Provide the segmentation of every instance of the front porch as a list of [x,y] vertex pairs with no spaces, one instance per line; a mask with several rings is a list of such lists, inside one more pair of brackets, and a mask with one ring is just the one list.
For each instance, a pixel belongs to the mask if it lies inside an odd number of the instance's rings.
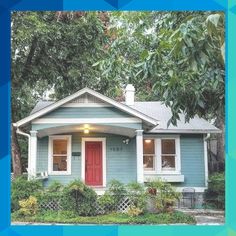
[[[143,130],[139,129],[141,124],[132,124],[122,126],[120,125],[99,125],[95,124],[65,125],[61,126],[54,124],[53,127],[44,126],[30,132],[29,156],[28,169],[29,178],[34,178],[42,173],[47,173],[48,175],[44,182],[46,187],[53,181],[59,181],[64,184],[66,184],[75,179],[80,179],[88,185],[93,187],[99,192],[103,192],[110,180],[116,179],[124,183],[133,182],[144,183],[143,162]],[[35,123],[32,128],[36,129]],[[126,127],[131,126],[131,128]]]

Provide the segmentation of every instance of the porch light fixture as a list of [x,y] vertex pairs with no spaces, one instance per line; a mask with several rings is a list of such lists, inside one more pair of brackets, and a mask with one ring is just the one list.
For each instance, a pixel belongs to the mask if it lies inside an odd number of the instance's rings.
[[151,140],[149,139],[145,139],[145,143],[151,143]]
[[131,139],[124,139],[123,142],[124,144],[128,144],[130,140]]
[[84,129],[84,133],[87,134],[89,134],[89,129]]

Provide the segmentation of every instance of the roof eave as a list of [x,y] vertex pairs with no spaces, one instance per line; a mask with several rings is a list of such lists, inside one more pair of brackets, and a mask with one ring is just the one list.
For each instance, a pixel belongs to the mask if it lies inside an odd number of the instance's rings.
[[19,127],[26,124],[39,117],[42,116],[47,113],[52,111],[77,97],[82,95],[85,93],[89,93],[92,95],[96,96],[102,100],[124,111],[133,115],[150,124],[154,126],[158,125],[158,121],[134,109],[121,103],[117,102],[116,101],[88,88],[84,88],[73,94],[66,97],[32,114],[26,117],[15,123],[14,124],[15,127]]
[[158,129],[160,130],[150,131],[146,132],[146,134],[156,134],[165,133],[186,134],[206,134],[208,133],[212,134],[217,133],[215,134],[219,133],[222,133],[222,131],[218,129],[213,129],[215,130],[209,129],[203,129],[195,130],[181,129],[177,130],[179,129]]

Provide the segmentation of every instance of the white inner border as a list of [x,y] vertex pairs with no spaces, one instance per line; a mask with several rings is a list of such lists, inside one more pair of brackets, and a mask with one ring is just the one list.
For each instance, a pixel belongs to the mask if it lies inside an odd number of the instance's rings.
[[[103,182],[101,187],[106,187],[106,138],[102,137],[90,137],[86,138],[82,137],[81,158],[81,178],[84,183],[85,183],[85,142],[88,141],[94,141],[96,142],[101,141],[102,143],[102,168]],[[96,187],[100,187],[98,186],[93,186]]]

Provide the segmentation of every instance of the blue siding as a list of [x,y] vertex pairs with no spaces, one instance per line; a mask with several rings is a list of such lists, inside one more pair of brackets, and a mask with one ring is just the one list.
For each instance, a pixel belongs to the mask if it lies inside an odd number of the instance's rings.
[[[127,183],[132,181],[136,181],[136,147],[135,138],[131,139],[129,144],[127,145],[122,142],[125,137],[117,135],[107,134],[90,134],[89,137],[106,137],[106,148],[107,178],[107,182],[113,179],[116,179],[122,182]],[[182,173],[185,177],[184,183],[174,184],[177,186],[205,187],[204,149],[203,136],[201,135],[181,135],[180,138],[181,160],[181,169]],[[48,168],[48,137],[38,139],[37,171],[46,171]],[[48,181],[46,181],[46,186],[55,179],[65,184],[77,178],[81,178],[81,157],[72,157],[72,175],[64,176],[50,176]],[[77,133],[72,133],[72,152],[81,152],[81,134]]]
[[101,118],[119,118],[130,117],[132,116],[114,107],[79,107],[75,108],[71,107],[61,107],[43,116],[43,118],[94,118],[92,117]]
[[[187,134],[189,135],[180,135],[180,144],[181,166],[181,174],[184,175],[184,182],[178,183],[174,183],[172,184],[178,187],[205,187],[205,173],[204,152],[204,148],[203,135],[191,135]],[[151,137],[155,138],[155,134]],[[159,177],[158,173],[155,177]]]
[[[107,184],[111,179],[116,179],[125,183],[131,182],[136,180],[136,160],[135,143],[135,139],[132,139],[128,145],[124,144],[123,139],[127,137],[109,134],[98,134],[96,135],[90,135],[85,137],[106,137],[106,153],[107,175]],[[49,180],[44,182],[46,186],[55,180],[59,181],[64,184],[66,184],[73,180],[81,177],[81,157],[72,157],[72,175],[56,176],[49,176]],[[39,172],[48,170],[48,137],[43,137],[45,138],[38,139],[38,143],[37,170]],[[72,152],[81,152],[81,137],[79,133],[73,133],[72,136]]]
[[181,153],[181,167],[182,173],[185,177],[185,181],[178,186],[181,186],[205,187],[205,175],[204,154],[204,147],[203,136],[201,135],[181,135],[180,143]]
[[[107,180],[108,182],[113,179],[115,179],[125,183],[136,181],[136,144],[135,139],[130,140],[129,145],[123,144],[122,140],[123,140],[121,136],[113,136],[112,138],[108,138],[107,141]],[[117,152],[116,148],[118,147],[122,148],[122,150]]]

